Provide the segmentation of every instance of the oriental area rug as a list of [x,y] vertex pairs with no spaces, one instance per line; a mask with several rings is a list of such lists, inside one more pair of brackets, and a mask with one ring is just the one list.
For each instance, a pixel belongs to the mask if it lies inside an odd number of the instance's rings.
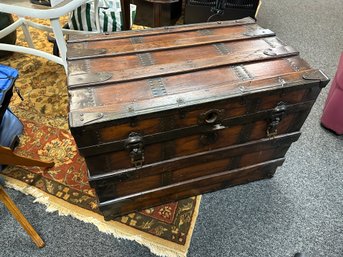
[[[21,94],[14,94],[10,107],[24,124],[24,133],[20,138],[20,145],[15,149],[16,154],[27,157],[55,162],[55,166],[49,169],[36,167],[9,166],[3,172],[8,186],[35,197],[35,201],[46,205],[48,212],[57,211],[61,215],[69,215],[83,221],[96,225],[100,231],[113,234],[115,237],[133,240],[148,247],[153,253],[163,256],[186,256],[198,213],[200,201],[200,196],[190,198],[130,214],[108,222],[104,221],[97,207],[97,200],[94,192],[87,182],[87,169],[83,158],[79,155],[73,138],[68,128],[68,96],[65,73],[63,67],[50,61],[37,57],[15,53],[7,57],[0,59],[0,63],[18,69],[19,75],[15,86]],[[32,28],[33,39],[37,48],[52,53],[52,44],[48,42],[46,34]],[[17,45],[26,45],[22,31],[17,30]]]

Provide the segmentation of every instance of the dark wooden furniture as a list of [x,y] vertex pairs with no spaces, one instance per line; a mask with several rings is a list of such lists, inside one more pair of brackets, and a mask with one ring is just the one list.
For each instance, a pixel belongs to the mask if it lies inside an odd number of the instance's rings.
[[69,124],[80,152],[85,158],[89,171],[89,183],[96,191],[99,201],[99,207],[106,219],[167,202],[261,179],[272,177],[277,167],[283,163],[285,154],[292,143],[299,138],[301,127],[322,88],[328,83],[328,78],[319,70],[310,67],[299,55],[298,51],[278,39],[272,31],[259,27],[251,17],[240,20],[178,26],[87,37],[73,37],[68,41],[69,67],[68,88],[70,96]]
[[130,0],[120,0],[121,4],[122,11],[123,29],[124,30],[129,30],[130,28]]
[[261,2],[260,0],[220,0],[219,9],[223,12],[217,14],[215,9],[216,7],[216,0],[185,0],[185,6],[184,23],[187,24],[198,23],[210,21],[227,20],[233,20],[248,17],[256,18],[258,8]]
[[131,0],[131,2],[137,6],[137,12],[135,20],[135,24],[151,27],[158,27],[163,26],[174,25],[181,16],[182,10],[182,0]]
[[[0,31],[8,26],[9,26],[14,23],[12,15],[6,13],[0,12]],[[16,36],[16,31],[14,31],[2,38],[0,38],[0,43],[13,44],[17,43],[16,42],[17,34]],[[6,57],[7,56],[11,54],[13,52],[4,51],[0,51],[0,58]]]

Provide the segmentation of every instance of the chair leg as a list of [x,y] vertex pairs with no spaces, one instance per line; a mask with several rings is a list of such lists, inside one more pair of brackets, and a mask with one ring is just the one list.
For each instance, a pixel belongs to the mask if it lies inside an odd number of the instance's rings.
[[60,56],[63,62],[63,63],[66,73],[68,72],[67,67],[66,55],[67,51],[66,43],[64,37],[60,23],[58,18],[54,19],[52,19],[50,20],[51,26],[53,30],[57,45],[59,49]]
[[7,193],[4,190],[2,186],[0,186],[0,199],[16,219],[26,231],[36,245],[37,247],[41,248],[45,246],[45,243],[25,217],[14,203]]
[[34,45],[31,35],[29,31],[29,27],[25,21],[24,19],[24,21],[21,27],[22,27],[23,32],[25,37],[25,39],[28,44],[30,48],[35,48]]
[[54,162],[47,162],[33,159],[20,156],[16,155],[10,148],[6,147],[0,146],[0,163],[4,165],[15,165],[34,166],[47,167],[49,168],[54,166]]

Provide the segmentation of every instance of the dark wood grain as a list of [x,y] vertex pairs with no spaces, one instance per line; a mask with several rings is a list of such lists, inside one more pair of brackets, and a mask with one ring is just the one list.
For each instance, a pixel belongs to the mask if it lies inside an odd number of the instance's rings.
[[[108,199],[147,190],[158,187],[163,184],[171,184],[211,174],[213,174],[229,169],[234,169],[284,157],[287,150],[290,145],[299,138],[300,133],[287,134],[273,139],[268,139],[249,142],[244,144],[221,148],[216,150],[203,152],[191,155],[171,159],[166,161],[156,162],[150,165],[145,166],[140,169],[132,169],[114,171],[110,173],[96,176],[90,176],[89,181],[90,185],[100,192],[102,192],[103,199]],[[236,165],[231,165],[232,161],[236,157],[240,158]],[[164,175],[168,173],[168,180],[165,180]]]
[[158,35],[179,33],[183,33],[196,30],[194,31],[205,29],[212,29],[224,27],[239,26],[253,24],[255,24],[255,20],[250,17],[238,20],[214,22],[193,24],[177,26],[166,26],[159,28],[153,28],[141,30],[126,31],[118,32],[107,35],[103,34],[75,35],[70,35],[68,41],[69,48],[70,46],[71,48],[73,43],[80,43],[94,41],[103,41],[115,39],[119,39],[135,37],[140,36],[147,36]]
[[120,215],[129,213],[135,210],[139,210],[145,208],[145,206],[154,206],[169,202],[171,202],[191,196],[205,193],[221,189],[232,186],[239,185],[262,179],[269,178],[275,173],[276,168],[284,163],[284,158],[275,160],[260,164],[233,170],[221,172],[214,175],[210,175],[199,178],[178,183],[131,195],[107,201],[101,201],[101,195],[98,197],[100,202],[99,207],[103,214],[107,220],[111,219]]
[[95,190],[99,200],[99,207],[107,220],[124,214],[211,191],[272,177],[277,167],[283,163],[287,149],[300,137],[300,130],[321,90],[330,81],[320,70],[313,68],[299,56],[297,51],[280,40],[269,30],[263,29],[250,19],[231,21],[162,28],[140,31],[121,32],[108,35],[94,35],[70,38],[68,45],[69,64],[68,91],[70,97],[69,108],[69,124],[80,153],[85,157],[90,184]]

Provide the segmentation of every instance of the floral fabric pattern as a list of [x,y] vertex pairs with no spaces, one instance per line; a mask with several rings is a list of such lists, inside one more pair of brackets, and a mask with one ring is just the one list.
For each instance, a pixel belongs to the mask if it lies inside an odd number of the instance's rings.
[[[12,111],[20,118],[24,125],[24,133],[20,139],[20,144],[16,149],[16,154],[27,157],[55,162],[55,167],[48,169],[33,167],[8,166],[3,172],[6,176],[14,178],[79,207],[98,213],[97,202],[94,190],[89,186],[87,178],[87,169],[84,159],[78,154],[75,142],[68,128],[68,94],[66,82],[66,77],[63,67],[57,64],[38,57],[14,53],[10,56],[0,59],[0,63],[18,69],[19,75],[15,86],[19,91],[24,100],[15,93],[12,99],[11,106]],[[152,208],[117,218],[116,220],[128,226],[174,243],[184,245],[189,235],[192,221],[196,207],[196,198],[193,197],[176,202]],[[52,45],[47,39],[47,34],[31,29],[36,48],[43,49],[48,52],[52,52]],[[17,45],[26,45],[22,31],[18,29]],[[47,22],[37,20],[41,23],[47,24]]]

